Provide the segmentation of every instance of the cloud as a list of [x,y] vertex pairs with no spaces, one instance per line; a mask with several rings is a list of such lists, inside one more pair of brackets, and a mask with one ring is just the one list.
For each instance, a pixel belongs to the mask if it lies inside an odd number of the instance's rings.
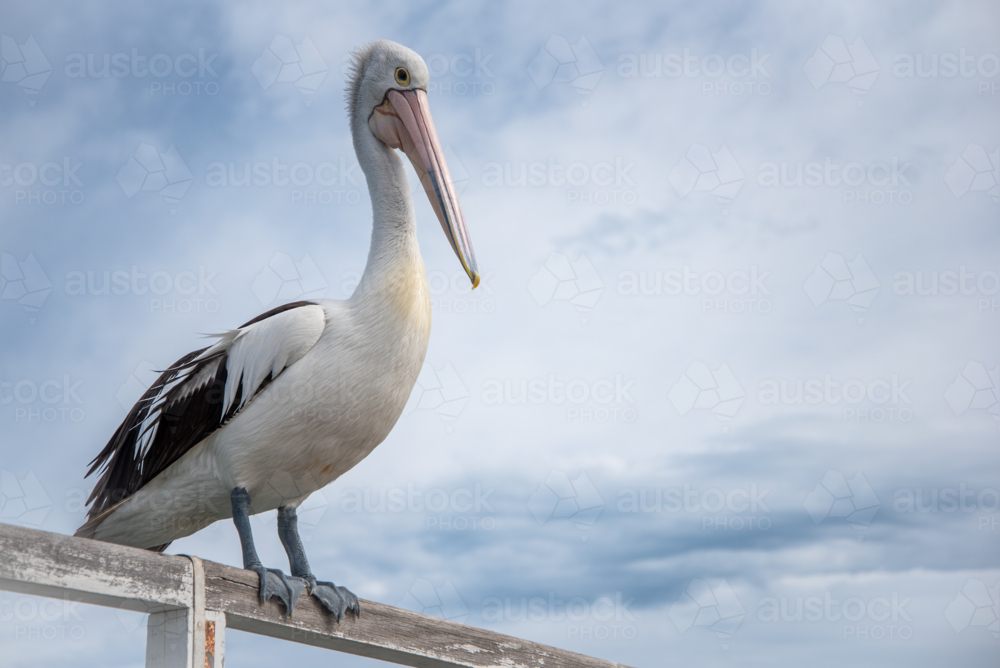
[[[868,650],[844,641],[843,627],[761,623],[757,605],[764,596],[877,597],[894,588],[922,607],[914,627],[929,642],[973,665],[987,656],[990,631],[965,618],[991,606],[968,582],[997,583],[995,532],[988,507],[996,482],[994,294],[897,295],[896,272],[995,272],[995,117],[974,80],[893,77],[893,53],[952,53],[985,35],[959,8],[909,9],[903,35],[898,7],[865,7],[848,12],[770,4],[724,13],[694,5],[669,11],[635,3],[567,18],[559,8],[521,6],[473,12],[454,2],[427,13],[404,6],[323,9],[293,1],[280,11],[210,1],[195,8],[140,7],[123,16],[107,7],[66,8],[57,21],[40,6],[12,6],[3,27],[23,57],[30,36],[51,67],[36,94],[5,80],[2,164],[10,179],[68,159],[81,163],[82,203],[54,201],[63,185],[0,186],[4,223],[0,377],[0,413],[6,446],[4,498],[12,512],[67,534],[82,522],[79,500],[92,486],[81,476],[150,373],[203,344],[197,333],[235,326],[282,301],[342,294],[367,257],[372,211],[358,170],[357,203],[337,199],[341,186],[211,186],[205,177],[214,162],[243,175],[245,164],[337,165],[354,157],[342,102],[344,56],[358,43],[385,35],[458,66],[490,56],[490,95],[455,73],[430,96],[438,135],[461,161],[463,209],[496,306],[492,312],[457,312],[453,295],[435,294],[430,348],[406,415],[374,453],[311,501],[309,553],[314,572],[367,596],[640,666],[660,665],[665,636],[677,661],[703,661],[725,651],[785,665],[840,666]],[[636,640],[595,645],[562,621],[488,623],[481,615],[487,598],[616,598],[632,602]],[[170,94],[152,91],[153,77],[68,78],[62,61],[68,53],[130,55],[134,47],[141,56],[217,53],[219,94],[182,95],[178,77]],[[761,187],[760,164],[872,164],[913,162],[912,203],[889,202],[887,188],[803,187]],[[872,383],[895,376],[910,381],[909,421],[873,419],[886,406],[866,397],[859,404],[761,403],[762,379]],[[555,402],[490,405],[482,400],[487,380],[594,384],[620,375],[631,385],[635,420],[613,419],[612,404]],[[769,53],[769,95],[733,76],[618,76],[622,53],[651,64],[686,50],[703,64]],[[349,512],[342,507],[346,490],[411,490],[448,499],[443,511]],[[421,252],[429,272],[461,271],[422,191],[414,198]],[[235,565],[242,559],[231,522],[220,522],[170,548]],[[737,616],[696,586],[696,620],[682,633],[669,613],[698,579],[715,592],[724,580],[746,613],[736,630],[708,628]],[[217,272],[212,294],[152,294],[130,286],[134,274]],[[556,186],[548,177],[549,163],[593,167],[620,159],[632,182]],[[246,636],[230,648],[261,663],[318,661],[312,653]],[[481,178],[487,163],[545,166],[543,185],[488,187]],[[67,378],[80,384],[82,420],[74,421],[29,390]],[[262,561],[274,568],[288,563],[267,516],[255,524]],[[123,629],[114,611],[88,618],[87,635],[103,647]],[[80,661],[85,649],[55,641],[22,662]],[[933,661],[918,643],[898,643],[883,662],[920,666]],[[974,490],[975,510],[945,513],[942,501],[950,490]],[[769,272],[766,295],[743,292],[738,273]],[[648,288],[663,279],[659,294],[620,294],[626,271]],[[142,651],[131,637],[105,661],[127,663]],[[923,507],[938,498],[937,512],[906,512],[904,500],[919,489]],[[716,295],[702,290],[702,277],[737,276]],[[88,294],[68,294],[68,273],[83,272]],[[456,510],[478,489],[490,508]],[[684,292],[685,273],[697,275],[698,295]],[[702,610],[715,609],[719,619],[700,625]],[[32,493],[31,471],[49,501]],[[715,630],[732,634],[724,651]]]

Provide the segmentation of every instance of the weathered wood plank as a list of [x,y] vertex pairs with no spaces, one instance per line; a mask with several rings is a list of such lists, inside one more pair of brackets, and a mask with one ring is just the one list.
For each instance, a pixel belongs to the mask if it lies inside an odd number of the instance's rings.
[[147,551],[96,541],[29,529],[0,523],[0,589],[33,595],[62,598],[67,596],[85,603],[117,608],[127,601],[141,602],[129,609],[150,612],[190,607],[192,598],[193,583],[191,562],[185,557],[160,555]]
[[227,627],[419,668],[438,668],[458,666],[476,668],[501,666],[507,668],[625,668],[618,664],[523,640],[366,600],[361,600],[362,614],[358,619],[349,613],[340,624],[312,597],[305,593],[297,601],[293,618],[288,618],[281,603],[273,599],[261,607],[257,597],[257,575],[252,572],[206,561],[206,608],[226,611]]
[[[312,597],[305,593],[296,604],[295,616],[289,619],[276,599],[259,605],[255,573],[205,560],[204,610],[225,612],[225,627],[421,668],[463,667],[468,668],[626,668],[618,664],[369,601],[362,601],[362,617],[347,616],[340,624]],[[143,550],[0,524],[0,589],[57,598],[69,596],[90,604],[117,607],[126,601],[142,601],[149,611],[192,608],[194,600],[194,569],[188,557],[161,555]]]

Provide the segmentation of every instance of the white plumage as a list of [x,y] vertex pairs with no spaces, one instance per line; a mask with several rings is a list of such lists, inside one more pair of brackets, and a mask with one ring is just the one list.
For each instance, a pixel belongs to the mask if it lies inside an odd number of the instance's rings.
[[[415,215],[403,166],[394,149],[403,149],[415,167],[444,230],[475,287],[480,279],[464,221],[429,113],[425,91],[429,78],[425,64],[413,51],[382,40],[358,50],[349,90],[349,108],[355,148],[371,192],[374,224],[367,266],[357,289],[347,301],[320,300],[284,305],[222,335],[209,347],[186,356],[167,370],[140,400],[91,467],[103,473],[93,492],[90,518],[77,535],[156,550],[219,519],[234,517],[243,547],[245,566],[261,574],[261,598],[280,595],[290,610],[298,593],[290,580],[300,580],[339,617],[345,609],[358,610],[354,594],[312,576],[297,533],[294,509],[311,493],[335,480],[367,456],[390,432],[403,409],[423,363],[430,331],[430,302],[425,273],[416,238]],[[279,536],[290,557],[292,579],[259,565],[246,515],[279,508]]]
[[[263,512],[284,505],[298,506],[308,495],[330,483],[366,457],[389,433],[401,413],[422,365],[430,330],[430,305],[427,291],[413,294],[412,309],[390,318],[374,317],[382,310],[374,307],[388,295],[369,294],[347,301],[321,300],[319,304],[292,309],[223,336],[200,356],[208,359],[210,351],[228,353],[223,415],[234,407],[239,413],[122,504],[96,529],[93,538],[140,547],[160,545],[192,533],[218,520],[231,517],[230,494],[235,487],[245,487],[251,495],[253,512]],[[253,392],[275,367],[283,373],[254,397]],[[243,401],[237,406],[231,406],[240,374],[244,380]],[[410,270],[423,273],[422,265]]]
[[[321,306],[307,306],[286,311],[240,329],[231,331],[219,336],[220,341],[206,350],[198,359],[209,358],[222,353],[227,354],[228,372],[222,409],[223,414],[227,414],[232,406],[239,413],[254,396],[262,383],[269,376],[276,378],[286,367],[302,358],[316,343],[324,332],[326,317]],[[233,406],[237,391],[242,385],[240,404]]]

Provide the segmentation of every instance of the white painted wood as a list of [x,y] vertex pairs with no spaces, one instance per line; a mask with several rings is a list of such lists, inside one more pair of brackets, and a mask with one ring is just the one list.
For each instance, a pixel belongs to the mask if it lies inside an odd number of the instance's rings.
[[201,668],[205,665],[206,643],[205,576],[203,562],[197,557],[186,555],[192,563],[193,575],[193,586],[191,607],[189,611],[190,618],[188,627],[191,637],[188,647],[190,651],[189,668]]
[[[220,611],[206,610],[205,571],[203,561],[196,556],[184,555],[191,561],[193,570],[193,593],[191,607],[188,611],[187,632],[190,638],[183,646],[190,656],[187,665],[191,668],[207,668],[222,667],[224,659],[225,613]],[[168,668],[168,665],[152,665],[147,664],[147,668]]]
[[224,612],[202,610],[200,622],[193,608],[150,613],[147,623],[146,668],[222,668],[224,664],[226,617]]
[[150,614],[147,621],[146,668],[196,668],[193,664],[193,647],[195,635],[193,631],[193,613],[189,608],[179,610],[170,610]]
[[138,601],[152,613],[148,619],[146,665],[151,668],[223,668],[226,627],[419,668],[497,668],[625,668],[619,664],[366,600],[361,601],[361,618],[349,614],[340,624],[312,597],[305,593],[297,602],[293,619],[287,616],[281,603],[273,599],[261,606],[258,597],[258,574],[192,557],[163,555],[128,547],[0,524],[0,590],[74,600],[113,608]]
[[150,552],[102,542],[50,533],[0,523],[0,590],[57,598],[68,598],[88,604],[117,608],[126,602],[140,602],[144,611],[152,612],[190,607],[193,590],[192,562],[183,557],[166,557]]

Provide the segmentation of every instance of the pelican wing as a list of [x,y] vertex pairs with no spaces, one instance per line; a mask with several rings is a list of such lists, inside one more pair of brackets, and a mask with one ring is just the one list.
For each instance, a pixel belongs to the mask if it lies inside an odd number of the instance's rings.
[[219,335],[216,344],[184,356],[161,374],[131,410],[100,454],[92,461],[88,476],[101,468],[102,474],[90,497],[89,521],[77,534],[85,536],[88,525],[100,523],[101,515],[132,495],[209,435],[226,424],[249,405],[254,398],[286,368],[306,354],[317,342],[325,327],[325,312],[321,306],[306,300],[281,306],[261,315],[238,328]]

